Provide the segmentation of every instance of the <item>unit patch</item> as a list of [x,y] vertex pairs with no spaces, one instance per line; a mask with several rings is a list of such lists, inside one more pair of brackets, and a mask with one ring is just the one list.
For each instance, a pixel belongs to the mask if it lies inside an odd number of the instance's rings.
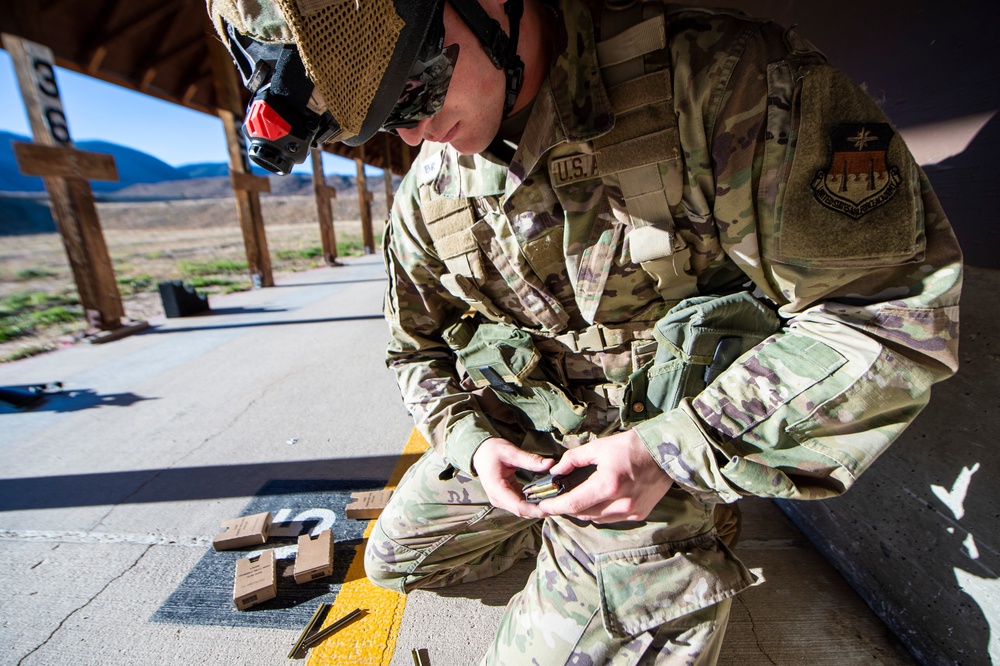
[[899,168],[887,163],[888,146],[896,133],[887,123],[844,124],[837,127],[830,135],[831,158],[827,170],[818,170],[811,185],[815,197],[819,203],[828,208],[857,220],[869,212],[885,204],[895,195],[901,182]]

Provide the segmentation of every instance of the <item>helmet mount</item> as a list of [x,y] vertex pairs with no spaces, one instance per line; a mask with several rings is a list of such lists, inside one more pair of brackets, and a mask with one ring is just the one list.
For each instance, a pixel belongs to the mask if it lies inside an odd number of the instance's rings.
[[310,148],[332,140],[356,147],[378,132],[414,126],[442,109],[459,53],[457,44],[445,45],[443,14],[446,1],[478,41],[491,63],[505,75],[503,118],[511,114],[524,80],[524,65],[517,52],[523,0],[508,0],[504,5],[510,34],[475,0],[359,0],[359,4],[330,1],[321,10],[303,12],[297,0],[257,0],[244,6],[241,0],[207,0],[210,14],[252,96],[243,128],[251,160],[271,173],[285,175],[307,158]]

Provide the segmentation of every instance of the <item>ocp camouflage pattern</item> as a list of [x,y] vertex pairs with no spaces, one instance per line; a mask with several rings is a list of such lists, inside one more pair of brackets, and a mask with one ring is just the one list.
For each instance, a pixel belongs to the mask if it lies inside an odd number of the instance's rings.
[[[508,609],[494,650],[553,644],[555,627],[599,622],[604,633],[587,634],[571,663],[600,663],[608,658],[601,642],[619,634],[622,655],[654,650],[668,659],[673,648],[657,629],[628,624],[645,611],[628,607],[629,600],[647,600],[664,632],[674,631],[664,610],[689,597],[687,621],[750,584],[749,573],[717,545],[709,508],[750,495],[813,500],[843,494],[911,422],[929,400],[930,386],[956,372],[962,258],[951,228],[925,177],[896,133],[884,157],[899,179],[898,189],[856,220],[821,204],[811,186],[831,160],[829,137],[845,124],[876,128],[889,122],[873,102],[796,33],[735,13],[696,9],[666,10],[667,48],[646,57],[645,72],[670,71],[668,97],[675,113],[681,159],[658,164],[668,202],[674,276],[661,285],[631,257],[634,233],[623,193],[633,188],[628,171],[552,182],[552,164],[590,164],[617,122],[598,63],[594,23],[583,3],[562,2],[552,69],[538,96],[510,167],[490,155],[460,156],[447,146],[427,143],[398,190],[383,244],[389,278],[385,312],[392,332],[387,364],[395,371],[406,406],[437,453],[427,455],[460,471],[444,496],[473,481],[472,454],[485,439],[498,435],[549,456],[620,427],[615,403],[626,380],[656,349],[647,331],[681,298],[750,289],[779,313],[783,327],[740,358],[699,394],[634,427],[654,458],[676,483],[659,508],[665,521],[642,523],[646,546],[667,551],[612,612],[602,597],[598,616],[545,615],[544,608],[560,608],[566,593],[593,594],[599,552],[614,560],[603,570],[613,572],[621,561],[610,546],[622,535],[597,528],[602,540],[588,542],[587,531],[558,531],[570,520],[547,519],[537,573]],[[512,324],[533,334],[549,371],[590,407],[583,431],[565,439],[516,431],[484,390],[473,390],[442,333],[471,310],[488,320]],[[406,525],[431,525],[416,488],[391,503],[369,550],[368,574],[386,581],[419,558],[405,542]],[[669,562],[671,552],[688,552],[700,565],[695,573]],[[510,566],[481,551],[480,573]],[[574,565],[589,559],[579,585],[571,583]],[[599,349],[588,345],[595,331],[612,340]],[[446,242],[430,226],[454,224]],[[451,576],[457,581],[470,574],[463,563]]]

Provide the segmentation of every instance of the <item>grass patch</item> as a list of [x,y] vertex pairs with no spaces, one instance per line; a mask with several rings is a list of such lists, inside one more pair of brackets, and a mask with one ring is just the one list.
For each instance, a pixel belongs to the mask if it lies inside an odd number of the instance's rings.
[[120,276],[115,279],[119,286],[122,296],[128,296],[140,293],[154,290],[154,285],[155,279],[151,276],[147,274]]
[[300,259],[310,260],[322,256],[323,251],[321,246],[313,246],[305,249],[287,249],[277,250],[275,253],[276,258],[286,261],[292,261]]
[[203,262],[181,261],[179,267],[184,274],[192,276],[209,276],[223,274],[240,273],[248,270],[247,262],[243,261],[223,260],[215,260],[217,261]]
[[9,314],[5,313],[0,317],[0,342],[5,342],[19,338],[32,333],[39,329],[76,322],[81,319],[81,312],[77,309],[71,309],[65,306],[60,305],[42,309],[30,310],[20,310]]
[[56,277],[58,273],[46,268],[28,268],[17,271],[16,276],[17,280],[28,280],[32,279]]
[[198,276],[185,281],[188,284],[193,288],[217,287],[229,287],[241,284],[249,284],[244,281],[240,281],[226,278],[211,276]]
[[0,356],[0,363],[6,363],[19,360],[50,351],[55,348],[50,345],[36,344],[22,347],[6,355]]

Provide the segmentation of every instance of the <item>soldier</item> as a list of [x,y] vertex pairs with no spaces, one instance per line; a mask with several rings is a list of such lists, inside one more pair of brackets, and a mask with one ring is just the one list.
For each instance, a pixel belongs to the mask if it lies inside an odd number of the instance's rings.
[[[735,532],[734,503],[744,496],[818,500],[845,492],[926,405],[931,385],[956,371],[962,262],[953,233],[923,173],[879,107],[792,30],[733,12],[675,8],[659,2],[610,2],[595,8],[573,0],[296,1],[209,0],[210,11],[254,95],[247,131],[255,160],[283,172],[291,168],[305,144],[336,139],[355,146],[382,128],[423,149],[397,193],[383,242],[389,283],[384,310],[392,332],[388,355],[406,405],[433,448],[408,471],[369,539],[365,565],[373,582],[402,592],[492,577],[522,558],[536,557],[536,568],[524,589],[511,600],[484,664],[713,663],[718,654],[732,598],[755,580],[729,549]],[[556,476],[525,496],[523,485],[546,472]]]

